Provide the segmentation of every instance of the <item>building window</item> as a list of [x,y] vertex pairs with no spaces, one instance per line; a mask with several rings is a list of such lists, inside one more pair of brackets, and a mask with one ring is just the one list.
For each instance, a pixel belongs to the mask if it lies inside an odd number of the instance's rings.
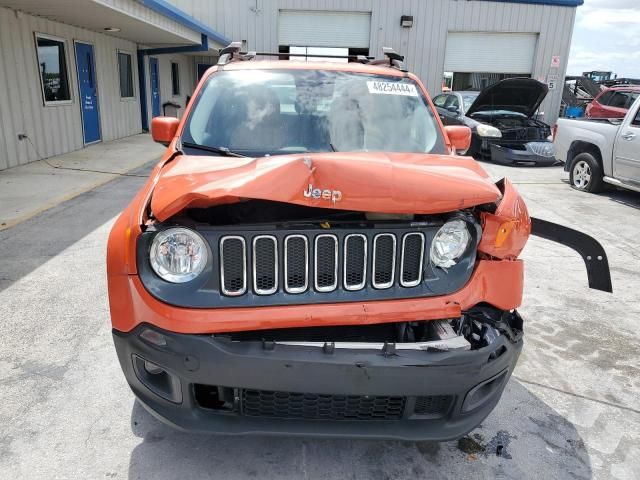
[[180,95],[179,69],[179,64],[172,61],[171,66],[172,91],[172,96],[176,96]]
[[120,85],[120,96],[123,98],[134,98],[132,63],[132,55],[124,52],[118,52],[119,79]]
[[69,77],[67,68],[65,42],[64,40],[39,34],[36,35],[37,54],[43,94],[45,105],[67,102],[71,102],[71,97],[69,85]]

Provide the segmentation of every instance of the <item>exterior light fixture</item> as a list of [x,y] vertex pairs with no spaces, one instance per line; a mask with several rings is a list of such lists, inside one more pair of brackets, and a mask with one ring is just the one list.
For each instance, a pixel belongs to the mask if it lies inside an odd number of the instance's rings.
[[413,16],[403,15],[401,17],[401,26],[404,28],[411,28],[413,25]]

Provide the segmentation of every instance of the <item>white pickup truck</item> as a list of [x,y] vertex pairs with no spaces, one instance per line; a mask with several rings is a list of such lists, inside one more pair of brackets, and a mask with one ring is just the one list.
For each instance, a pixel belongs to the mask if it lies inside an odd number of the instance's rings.
[[559,119],[556,126],[554,145],[557,159],[565,161],[565,171],[570,172],[570,183],[576,189],[594,193],[600,191],[605,183],[640,192],[640,98],[638,98],[623,119]]

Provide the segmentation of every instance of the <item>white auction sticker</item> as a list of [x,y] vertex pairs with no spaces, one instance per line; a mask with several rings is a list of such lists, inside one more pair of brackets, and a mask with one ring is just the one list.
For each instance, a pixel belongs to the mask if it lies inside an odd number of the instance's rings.
[[369,93],[376,94],[381,94],[396,95],[417,97],[418,93],[415,85],[409,83],[374,81],[367,81]]

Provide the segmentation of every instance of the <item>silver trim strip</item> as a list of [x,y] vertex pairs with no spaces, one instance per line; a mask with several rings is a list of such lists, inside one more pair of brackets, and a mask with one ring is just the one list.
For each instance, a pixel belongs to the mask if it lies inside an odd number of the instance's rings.
[[[276,236],[266,235],[259,235],[253,238],[253,245],[252,249],[253,255],[252,261],[253,283],[254,292],[259,295],[267,295],[274,294],[278,288],[278,248]],[[256,268],[257,264],[256,257],[256,244],[259,239],[267,239],[273,241],[274,251],[274,258],[275,262],[274,269],[274,287],[267,290],[257,288],[257,273]]]
[[[401,260],[400,283],[403,287],[413,287],[419,285],[422,280],[423,266],[425,246],[425,239],[424,235],[420,232],[409,232],[404,235],[402,240],[401,255]],[[406,246],[406,242],[407,238],[416,235],[421,238],[421,248],[420,253],[419,266],[418,279],[414,281],[404,282],[404,263]]]
[[[394,283],[395,278],[396,258],[396,238],[394,234],[388,233],[377,234],[374,238],[373,245],[372,282],[373,288],[380,289],[386,289],[392,287]],[[391,273],[391,278],[389,282],[381,283],[377,283],[375,279],[376,267],[376,251],[377,243],[378,239],[385,236],[388,236],[392,238],[393,242],[392,266]]]
[[[362,234],[350,234],[345,236],[344,241],[344,250],[343,255],[344,259],[343,264],[343,280],[344,288],[349,291],[355,291],[360,290],[365,287],[367,279],[367,269],[368,251],[367,237]],[[362,283],[353,285],[348,285],[347,280],[347,257],[349,249],[348,248],[348,240],[353,237],[361,237],[364,241],[364,259]]]
[[637,186],[631,185],[622,181],[621,180],[606,176],[603,177],[604,182],[623,188],[638,192],[640,192],[640,185]]
[[[339,259],[338,244],[338,240],[337,236],[330,234],[320,234],[315,237],[314,244],[314,286],[316,291],[321,292],[331,292],[337,288],[338,280],[338,265]],[[333,239],[334,243],[335,260],[334,263],[334,281],[333,285],[320,287],[318,284],[318,240],[325,237]]]
[[[304,235],[294,234],[286,237],[284,241],[284,285],[286,293],[296,294],[305,292],[308,288],[309,278],[309,249],[308,238]],[[305,247],[305,257],[304,261],[305,267],[305,278],[303,287],[289,287],[288,282],[288,241],[293,238],[299,238],[303,239]]]
[[[443,351],[460,349],[469,350],[470,346],[469,342],[462,336],[456,336],[449,339],[410,343],[394,343],[395,350],[426,350],[430,348]],[[384,349],[385,343],[371,342],[316,342],[294,341],[275,341],[276,345],[312,347],[322,348],[327,344],[332,344],[337,349],[346,349],[363,350],[367,349],[380,350]]]
[[[220,252],[220,273],[221,283],[220,287],[223,294],[229,296],[240,296],[247,292],[247,261],[246,242],[244,237],[240,236],[225,236],[220,239],[220,244],[219,248]],[[223,250],[224,242],[228,240],[240,240],[243,247],[243,289],[236,291],[229,291],[225,289],[224,268],[224,255]]]

